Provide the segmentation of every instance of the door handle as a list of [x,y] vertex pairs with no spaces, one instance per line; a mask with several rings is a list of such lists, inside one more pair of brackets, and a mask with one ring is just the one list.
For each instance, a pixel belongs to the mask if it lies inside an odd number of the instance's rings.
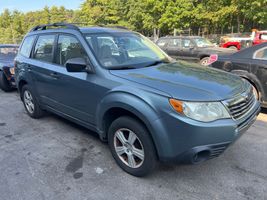
[[27,71],[31,71],[32,70],[31,66],[28,65],[27,67]]
[[59,79],[59,77],[60,77],[58,73],[54,72],[49,75],[55,79]]

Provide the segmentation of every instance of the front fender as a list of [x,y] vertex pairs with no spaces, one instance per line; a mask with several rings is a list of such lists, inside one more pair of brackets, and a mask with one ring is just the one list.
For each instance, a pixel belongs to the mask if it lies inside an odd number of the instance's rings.
[[105,96],[98,105],[97,108],[97,119],[96,123],[99,130],[103,131],[103,119],[106,112],[112,108],[121,108],[126,110],[132,113],[142,120],[146,125],[149,124],[149,121],[158,119],[159,115],[155,107],[154,107],[147,102],[147,100],[143,99],[137,95],[126,91],[114,91]]

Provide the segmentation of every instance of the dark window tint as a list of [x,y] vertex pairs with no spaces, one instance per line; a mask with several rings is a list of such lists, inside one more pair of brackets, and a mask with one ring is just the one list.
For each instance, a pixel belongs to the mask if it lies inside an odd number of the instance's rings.
[[63,35],[59,36],[57,53],[56,62],[56,63],[61,65],[65,65],[66,61],[73,58],[86,58],[86,53],[79,42],[75,37],[66,35]]
[[49,62],[53,62],[53,47],[55,39],[55,35],[40,35],[38,39],[35,47],[34,54],[34,58],[42,61]]
[[36,36],[29,36],[25,38],[20,50],[20,54],[26,57],[30,57],[31,52],[34,41]]

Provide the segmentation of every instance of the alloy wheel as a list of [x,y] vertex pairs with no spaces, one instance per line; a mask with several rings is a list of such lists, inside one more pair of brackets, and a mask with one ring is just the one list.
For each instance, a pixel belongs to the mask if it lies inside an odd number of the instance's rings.
[[134,132],[128,129],[124,128],[117,130],[115,134],[114,135],[114,143],[115,151],[117,155],[124,164],[131,168],[136,168],[140,167],[143,163],[145,158],[145,154],[143,146],[140,140]]
[[27,110],[30,114],[33,114],[34,112],[35,107],[34,105],[33,98],[31,94],[27,89],[24,93],[24,97],[23,95],[24,98],[23,98],[25,106]]

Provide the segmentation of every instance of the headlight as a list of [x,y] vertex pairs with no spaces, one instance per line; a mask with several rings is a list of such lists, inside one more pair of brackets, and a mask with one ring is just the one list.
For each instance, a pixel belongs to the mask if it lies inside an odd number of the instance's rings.
[[10,69],[9,67],[10,74],[13,75],[15,74],[15,69],[16,68],[12,67]]
[[179,101],[174,99],[170,99],[170,103],[175,110],[180,113],[183,114],[189,118],[199,121],[205,122],[209,122],[214,121],[218,119],[231,118],[230,115],[224,106],[221,102],[189,102]]

